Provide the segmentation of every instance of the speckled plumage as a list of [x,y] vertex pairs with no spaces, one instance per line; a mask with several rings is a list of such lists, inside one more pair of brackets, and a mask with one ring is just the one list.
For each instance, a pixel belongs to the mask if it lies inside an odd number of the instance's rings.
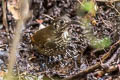
[[49,26],[38,31],[33,35],[32,40],[32,41],[37,48],[40,53],[44,55],[50,56],[54,56],[59,54],[63,54],[67,53],[71,55],[74,54],[83,53],[87,45],[86,45],[84,38],[82,34],[82,31],[80,27],[79,23],[72,21],[68,18],[68,17],[64,16],[60,18],[59,18],[54,22],[56,23],[51,26]]

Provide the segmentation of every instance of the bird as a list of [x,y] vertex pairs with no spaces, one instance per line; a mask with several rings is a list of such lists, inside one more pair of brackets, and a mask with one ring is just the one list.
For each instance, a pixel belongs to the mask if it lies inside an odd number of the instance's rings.
[[72,21],[68,16],[64,15],[64,16],[57,18],[51,25],[39,30],[34,34],[33,35],[31,38],[31,40],[34,46],[38,51],[40,53],[44,55],[51,56],[55,56],[63,54],[68,54],[72,55],[74,54],[83,53],[86,47],[87,47],[86,43],[84,43],[85,41],[82,34],[80,33],[81,29],[79,23],[75,21]]
[[32,39],[31,39],[33,44],[35,45],[39,52],[43,54],[43,55],[47,55],[49,56],[61,54],[65,53],[66,45],[68,41],[69,43],[70,37],[70,35],[67,31],[68,27],[67,29],[67,23],[69,23],[71,21],[70,18],[69,18],[65,16],[62,17],[57,19],[52,23],[53,24],[42,29],[37,31],[32,37]]

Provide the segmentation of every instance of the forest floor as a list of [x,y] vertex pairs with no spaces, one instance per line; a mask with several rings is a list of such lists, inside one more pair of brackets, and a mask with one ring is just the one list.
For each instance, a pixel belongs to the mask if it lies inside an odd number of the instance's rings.
[[[93,50],[89,48],[86,49],[83,54],[82,57],[78,57],[76,61],[69,57],[64,57],[60,55],[56,56],[46,56],[41,54],[40,55],[38,51],[34,49],[32,44],[31,41],[31,37],[39,28],[41,24],[36,20],[43,20],[42,25],[46,26],[51,24],[55,18],[60,17],[64,15],[69,15],[71,19],[76,19],[77,15],[75,9],[75,5],[77,1],[78,0],[32,0],[31,8],[30,8],[33,12],[32,19],[28,20],[22,33],[22,38],[20,42],[19,50],[20,50],[16,55],[17,57],[16,61],[16,65],[14,67],[15,72],[20,75],[29,77],[30,78],[34,78],[34,79],[25,79],[28,80],[35,80],[35,78],[36,77],[37,77],[41,80],[41,77],[48,78],[50,79],[42,79],[45,80],[57,80],[61,79],[68,80],[120,80],[120,1],[110,2],[106,2],[98,0],[96,0],[96,4],[98,8],[96,12],[96,16],[94,17],[95,23],[95,25],[93,25],[93,31],[95,36],[100,37],[105,36],[109,36],[112,42],[112,43],[109,47],[104,49],[105,50],[99,50],[94,52],[94,58],[91,54]],[[9,60],[8,59],[10,48],[11,43],[14,35],[13,34],[15,30],[16,24],[16,20],[14,19],[12,14],[7,10],[7,20],[8,26],[7,28],[4,24],[3,26],[4,20],[2,19],[3,15],[3,11],[2,4],[1,0],[0,1],[0,77],[2,77],[3,73],[8,71],[7,67],[8,65]]]

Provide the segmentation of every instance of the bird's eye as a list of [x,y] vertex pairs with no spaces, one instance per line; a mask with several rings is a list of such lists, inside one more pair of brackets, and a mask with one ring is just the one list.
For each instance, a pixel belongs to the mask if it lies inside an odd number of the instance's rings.
[[60,24],[62,24],[66,21],[60,20]]
[[64,20],[60,20],[59,23],[59,25],[64,25],[65,23],[65,21]]

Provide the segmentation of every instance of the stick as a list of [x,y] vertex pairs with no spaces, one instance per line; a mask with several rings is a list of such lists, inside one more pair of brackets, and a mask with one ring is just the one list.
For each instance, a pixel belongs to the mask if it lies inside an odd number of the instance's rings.
[[96,69],[101,67],[101,63],[102,61],[103,62],[110,56],[113,49],[115,49],[117,44],[120,44],[120,40],[119,40],[111,46],[109,51],[103,55],[101,62],[99,62],[98,62],[94,65],[89,67],[85,70],[81,71],[78,73],[74,75],[64,79],[62,80],[74,80],[78,78],[80,78],[95,70]]

